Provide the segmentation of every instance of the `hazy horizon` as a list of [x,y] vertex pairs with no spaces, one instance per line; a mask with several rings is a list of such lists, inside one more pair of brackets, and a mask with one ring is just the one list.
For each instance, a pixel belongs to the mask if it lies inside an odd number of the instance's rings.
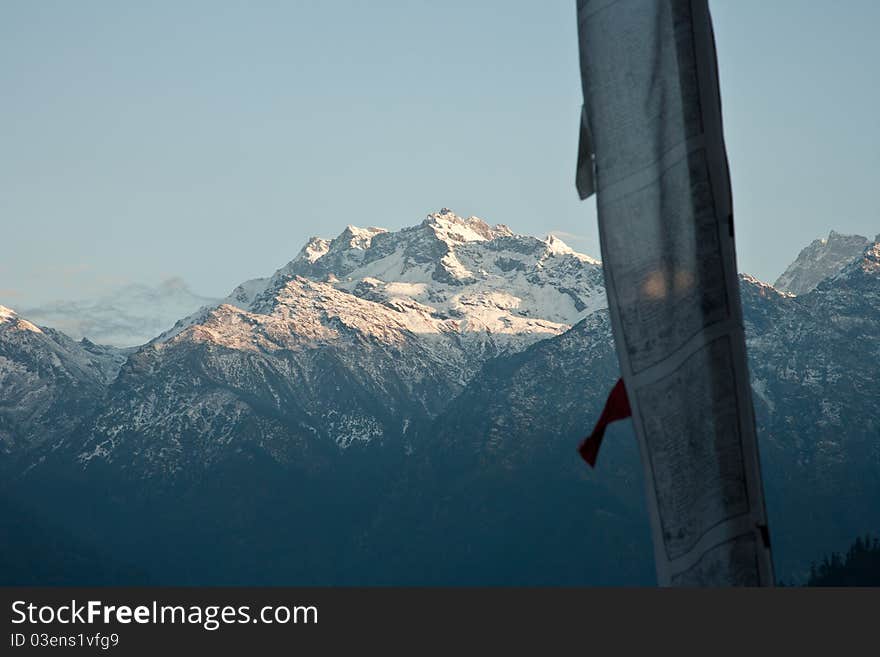
[[[160,292],[164,289],[173,289],[200,297],[206,302],[218,301],[229,294],[235,286],[251,279],[242,279],[227,290],[196,290],[188,279],[176,273],[168,273],[156,278],[145,280],[132,280],[124,279],[90,290],[84,290],[82,295],[73,294],[63,297],[49,297],[35,302],[25,298],[15,299],[4,299],[0,288],[0,306],[7,306],[19,312],[26,312],[44,305],[47,309],[62,301],[60,308],[68,307],[72,310],[77,302],[93,302],[118,300],[120,294],[132,291],[142,294]],[[561,231],[551,231],[534,237],[545,238],[552,234],[579,252],[600,260],[600,254],[583,251],[576,246],[578,236]],[[306,244],[307,240],[292,252],[289,258],[283,262],[269,263],[265,271],[251,278],[266,278],[293,259]],[[791,261],[779,264],[777,274],[768,278],[755,277],[772,285],[778,277],[796,258],[796,254]],[[333,239],[345,230],[345,224],[336,231],[310,236],[328,239]],[[824,234],[813,239],[826,239],[829,232],[841,232],[832,227]],[[415,225],[426,217],[422,216],[408,225]],[[370,227],[388,228],[380,224],[369,224]],[[755,275],[739,267],[742,274]],[[862,235],[869,239],[874,239],[875,235]],[[808,246],[810,241],[800,247],[798,251]],[[511,227],[514,233],[524,234]],[[50,323],[55,328],[64,328]],[[367,228],[367,224],[363,224],[360,228]],[[455,208],[447,208],[454,212]],[[440,208],[430,212],[437,212]]]
[[[108,2],[58,3],[6,2],[0,10],[0,83],[6,93],[0,111],[0,203],[4,258],[0,265],[0,305],[30,306],[60,299],[95,298],[129,283],[155,284],[179,276],[198,295],[222,297],[241,281],[267,275],[294,257],[311,235],[334,237],[348,224],[398,229],[444,207],[537,236],[555,233],[577,250],[599,258],[594,201],[578,202],[573,183],[580,95],[574,1],[551,3],[332,3],[263,4],[252,8],[196,2],[123,6]],[[880,173],[880,120],[875,111],[880,93],[866,78],[867,63],[880,57],[880,44],[872,37],[880,6],[861,0],[836,9],[788,1],[767,5],[749,2],[711,2],[718,45],[727,146],[732,172],[740,270],[771,283],[808,243],[833,231],[874,237],[880,226],[871,193]]]

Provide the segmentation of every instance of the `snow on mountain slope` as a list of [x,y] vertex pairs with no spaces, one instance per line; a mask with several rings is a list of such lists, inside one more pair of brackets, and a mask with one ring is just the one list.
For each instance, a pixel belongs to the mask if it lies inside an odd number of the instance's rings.
[[127,285],[97,299],[59,301],[32,308],[23,308],[21,312],[40,325],[53,327],[76,339],[85,337],[96,343],[122,347],[144,344],[159,333],[169,328],[182,316],[186,315],[203,306],[215,304],[217,300],[194,294],[180,278],[171,278],[154,287],[140,284]]
[[95,344],[86,339],[75,341],[60,331],[46,327],[42,327],[22,317],[13,309],[0,305],[0,344],[8,366],[10,354],[31,356],[35,365],[47,365],[60,371],[64,370],[74,379],[91,378],[104,383],[111,381],[116,375],[129,350],[113,348]]
[[[347,303],[373,314],[372,322],[386,322],[419,335],[445,335],[493,346],[491,351],[519,350],[535,341],[558,334],[606,304],[600,263],[567,247],[562,241],[552,235],[545,240],[514,234],[504,225],[490,226],[476,217],[462,218],[446,209],[428,216],[420,225],[393,232],[374,227],[364,229],[348,226],[335,240],[312,238],[297,257],[270,277],[241,283],[222,303],[256,315],[270,315],[289,303],[287,286],[300,277],[314,287],[322,283],[323,294],[316,294],[313,304],[323,307],[326,322],[345,313]],[[188,317],[157,339],[160,343],[208,319],[214,311],[208,307]],[[230,335],[230,344],[241,342],[238,336]],[[367,322],[361,328],[372,331]],[[302,280],[293,286],[302,289]]]
[[12,309],[0,306],[0,437],[0,455],[27,451],[36,446],[68,437],[73,428],[86,417],[102,398],[105,385],[116,375],[125,357],[123,350],[95,345],[85,340],[77,343],[59,331],[39,326],[21,317]]
[[812,290],[823,280],[837,273],[845,266],[860,255],[870,243],[867,238],[857,235],[843,235],[832,230],[826,238],[815,240],[801,251],[797,258],[773,284],[777,289],[794,294],[804,294]]

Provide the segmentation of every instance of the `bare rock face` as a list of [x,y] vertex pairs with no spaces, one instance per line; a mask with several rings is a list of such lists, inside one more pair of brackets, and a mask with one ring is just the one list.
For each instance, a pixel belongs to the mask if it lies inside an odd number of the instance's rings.
[[857,235],[843,235],[832,230],[827,238],[816,240],[802,250],[797,258],[775,282],[774,287],[782,291],[797,295],[804,294],[811,291],[822,281],[840,272],[846,265],[859,256],[871,244],[867,238]]

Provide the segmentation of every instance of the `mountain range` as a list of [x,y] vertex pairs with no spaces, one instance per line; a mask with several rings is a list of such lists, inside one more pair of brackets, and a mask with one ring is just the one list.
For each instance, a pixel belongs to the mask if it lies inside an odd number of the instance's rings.
[[[588,471],[574,452],[618,375],[600,263],[551,236],[541,240],[444,209],[399,232],[349,226],[335,239],[312,238],[296,257],[269,277],[244,282],[222,300],[200,304],[140,346],[124,349],[71,338],[8,309],[0,309],[0,468],[6,562],[1,581],[23,583],[337,584],[652,584],[652,556],[637,449],[627,423],[612,428],[597,471]],[[875,416],[880,394],[875,378],[880,346],[880,242],[835,234],[806,248],[775,286],[740,276],[753,388],[778,576],[797,580],[821,553],[844,547],[855,535],[880,528],[880,426]]]

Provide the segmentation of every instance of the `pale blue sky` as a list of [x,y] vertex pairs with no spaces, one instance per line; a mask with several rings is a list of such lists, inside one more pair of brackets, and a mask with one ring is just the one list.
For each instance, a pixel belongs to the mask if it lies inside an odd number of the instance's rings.
[[[335,236],[347,223],[394,228],[413,224],[443,206],[527,233],[562,232],[573,247],[598,256],[593,202],[578,202],[573,183],[580,98],[574,0],[545,1],[253,2],[64,2],[0,0],[0,304],[28,305],[55,298],[89,296],[118,283],[181,275],[199,294],[222,295],[243,279],[268,274],[294,256],[309,235]],[[880,88],[878,82],[880,3],[864,0],[835,3],[788,0],[713,0],[727,137],[733,176],[740,268],[772,281],[806,243],[832,229],[872,236],[880,231],[880,213],[872,193],[880,186]]]

